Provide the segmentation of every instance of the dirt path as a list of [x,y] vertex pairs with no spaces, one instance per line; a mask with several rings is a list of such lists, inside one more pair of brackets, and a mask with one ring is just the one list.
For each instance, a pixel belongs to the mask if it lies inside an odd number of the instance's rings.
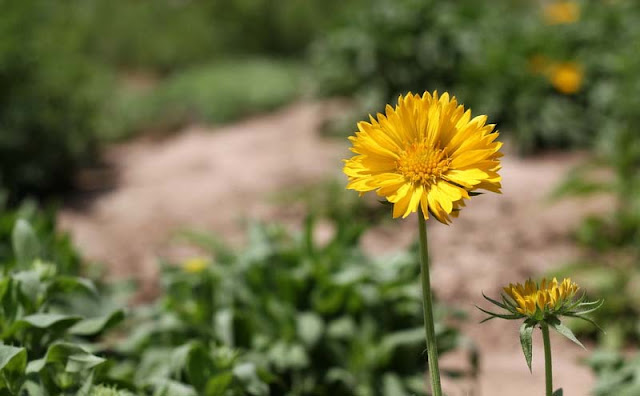
[[[212,131],[204,127],[194,127],[161,141],[142,140],[111,149],[106,158],[119,174],[115,186],[109,191],[70,203],[60,214],[61,227],[71,232],[75,242],[88,258],[106,263],[109,276],[154,279],[157,273],[156,257],[163,253],[176,229],[193,228],[211,230],[234,242],[242,241],[243,218],[272,219],[276,216],[296,216],[268,202],[267,197],[286,188],[340,176],[340,159],[347,154],[345,142],[323,140],[317,133],[325,112],[336,104],[301,103],[274,114],[256,118]],[[471,319],[464,330],[478,345],[482,354],[481,395],[537,396],[543,393],[542,348],[539,337],[535,340],[533,377],[529,374],[520,351],[517,326],[495,321],[480,326],[476,324],[481,317],[473,305],[480,303],[480,290],[496,295],[501,284],[541,273],[579,253],[572,245],[569,232],[585,212],[597,210],[604,202],[563,202],[550,205],[545,199],[567,170],[579,161],[578,155],[557,155],[526,159],[506,155],[503,167],[504,195],[488,194],[475,198],[451,227],[431,223],[429,234],[433,255],[433,279],[435,292],[441,300],[471,311]],[[560,337],[554,337],[556,384],[565,387],[565,396],[583,396],[588,394],[592,381],[588,370],[576,364],[576,359],[587,355]],[[415,218],[370,230],[364,242],[370,254],[381,254],[408,244],[415,236]],[[454,356],[445,360],[444,365],[457,365],[460,360]],[[467,395],[464,391],[450,388],[450,396]]]

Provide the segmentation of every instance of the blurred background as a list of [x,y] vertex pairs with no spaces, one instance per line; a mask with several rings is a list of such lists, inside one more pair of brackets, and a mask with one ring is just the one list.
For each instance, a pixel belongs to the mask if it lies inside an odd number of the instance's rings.
[[[408,357],[421,354],[421,337],[410,331],[421,324],[415,256],[415,224],[411,221],[391,221],[388,207],[345,190],[340,159],[348,157],[347,140],[356,124],[406,92],[449,91],[476,114],[487,114],[507,144],[503,168],[504,195],[476,197],[453,225],[430,224],[435,291],[442,313],[440,334],[449,395],[494,394],[498,382],[506,394],[537,395],[542,385],[542,347],[535,340],[533,377],[528,373],[520,350],[516,323],[478,324],[482,292],[496,296],[504,284],[542,276],[570,276],[594,298],[605,298],[605,306],[592,316],[607,332],[583,323],[569,324],[590,349],[583,352],[556,336],[556,381],[568,395],[640,395],[640,358],[636,353],[640,331],[640,2],[619,0],[548,1],[520,0],[304,0],[128,0],[0,0],[0,262],[14,261],[8,240],[16,218],[29,218],[50,256],[67,273],[81,273],[110,285],[123,284],[129,292],[127,305],[156,309],[156,315],[133,313],[132,323],[160,321],[167,315],[182,322],[181,336],[163,342],[170,348],[202,336],[193,328],[220,326],[222,308],[210,306],[209,294],[235,266],[246,272],[229,278],[247,290],[239,299],[250,307],[276,291],[273,304],[261,305],[227,331],[251,341],[231,343],[242,356],[259,356],[269,374],[260,378],[267,386],[247,393],[283,395],[421,395],[424,362]],[[141,343],[123,360],[154,372],[162,358]],[[192,379],[166,372],[167,376],[205,394]],[[119,371],[130,382],[145,381],[142,375]],[[372,357],[366,343],[386,346]],[[229,340],[218,335],[207,335],[214,344]]]

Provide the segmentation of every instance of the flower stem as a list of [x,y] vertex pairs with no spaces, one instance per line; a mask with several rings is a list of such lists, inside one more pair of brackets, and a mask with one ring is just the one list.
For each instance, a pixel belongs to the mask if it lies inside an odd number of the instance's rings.
[[421,265],[421,278],[423,294],[423,309],[428,361],[432,392],[432,396],[442,396],[439,367],[438,363],[437,348],[434,325],[432,299],[430,284],[429,267],[428,246],[426,226],[426,222],[423,213],[419,209],[418,214]]
[[541,323],[541,327],[543,338],[545,358],[545,372],[546,392],[546,396],[552,396],[553,392],[552,366],[552,361],[550,341],[549,330],[548,323]]

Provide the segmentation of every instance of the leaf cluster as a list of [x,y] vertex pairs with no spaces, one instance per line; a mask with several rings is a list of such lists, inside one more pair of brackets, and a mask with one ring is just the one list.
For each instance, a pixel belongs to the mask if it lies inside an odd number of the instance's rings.
[[93,310],[93,315],[84,315],[74,307],[90,305],[97,308],[101,306],[97,289],[93,283],[87,279],[61,273],[56,265],[43,260],[41,244],[34,229],[25,219],[19,219],[14,226],[11,237],[14,259],[4,261],[0,274],[0,394],[7,395],[70,395],[91,388],[95,372],[105,363],[105,359],[94,354],[96,347],[91,344],[97,337],[123,320],[125,312],[117,309],[104,312],[98,309]]
[[[211,253],[210,265],[201,272],[191,273],[168,263],[162,270],[163,295],[158,302],[134,313],[133,333],[117,350],[125,358],[112,369],[139,386],[159,378],[177,383],[196,394],[313,395],[393,395],[424,394],[424,333],[422,325],[418,267],[414,250],[383,259],[368,259],[359,248],[361,225],[345,223],[336,224],[335,234],[325,243],[316,242],[314,218],[308,218],[303,234],[293,234],[278,226],[253,224],[249,231],[249,243],[241,251],[233,251],[209,235],[190,232],[182,235]],[[437,311],[436,331],[440,353],[468,346],[468,341],[454,328],[443,321],[452,314],[440,306]],[[228,357],[226,367],[220,362],[220,353]],[[177,358],[187,348],[187,359]],[[229,388],[218,385],[224,379]],[[478,361],[473,351],[469,358]],[[220,387],[228,393],[216,393]]]

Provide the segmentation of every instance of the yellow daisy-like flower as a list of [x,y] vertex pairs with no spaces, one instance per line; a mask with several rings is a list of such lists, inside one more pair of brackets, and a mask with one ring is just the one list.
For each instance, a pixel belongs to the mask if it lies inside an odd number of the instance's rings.
[[567,302],[571,302],[576,295],[579,288],[577,284],[573,282],[568,277],[560,283],[554,278],[550,281],[543,279],[539,285],[530,279],[526,281],[524,285],[519,283],[515,284],[511,284],[503,289],[507,296],[517,303],[516,311],[523,315],[530,316],[535,316],[537,312],[548,313],[554,313],[563,307]]
[[186,260],[182,263],[182,267],[185,272],[192,273],[197,273],[201,272],[206,269],[210,262],[205,258],[200,257],[191,258]]
[[548,25],[571,24],[576,22],[580,16],[580,8],[576,1],[557,1],[544,6],[544,17],[545,21]]
[[581,87],[583,78],[583,71],[581,66],[574,62],[567,62],[554,65],[550,68],[549,79],[554,88],[561,93],[568,95],[573,94],[579,91]]
[[450,216],[456,217],[460,209],[473,191],[481,189],[501,193],[500,160],[502,143],[496,141],[498,134],[493,124],[486,124],[487,116],[471,117],[471,113],[446,93],[439,97],[437,91],[432,94],[425,92],[422,96],[410,93],[399,97],[396,107],[386,106],[385,115],[378,113],[376,119],[370,116],[370,122],[358,122],[358,132],[349,139],[352,143],[351,151],[357,155],[345,161],[344,172],[349,178],[348,188],[363,193],[374,190],[393,204],[393,217],[406,217],[420,208],[426,220],[430,211],[441,223],[447,224],[451,221]]

